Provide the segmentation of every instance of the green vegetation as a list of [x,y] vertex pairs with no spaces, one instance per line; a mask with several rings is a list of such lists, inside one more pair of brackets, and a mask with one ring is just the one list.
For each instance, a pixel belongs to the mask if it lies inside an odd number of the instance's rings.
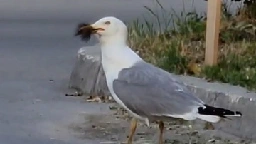
[[206,26],[206,16],[198,14],[195,10],[188,12],[184,9],[182,13],[177,13],[173,10],[167,10],[162,6],[160,2],[156,0],[161,12],[156,13],[152,8],[144,7],[156,20],[156,25],[146,20],[146,19],[142,22],[136,21],[129,26],[129,44],[147,61],[159,66],[164,69],[177,74],[186,75],[190,75],[206,79],[210,81],[217,81],[245,87],[251,90],[256,90],[256,10],[256,3],[252,3],[247,5],[243,5],[237,9],[236,14],[232,15],[229,11],[226,3],[223,3],[222,8],[222,13],[220,34],[219,43],[219,50],[218,65],[212,67],[208,66],[204,66],[205,40]]

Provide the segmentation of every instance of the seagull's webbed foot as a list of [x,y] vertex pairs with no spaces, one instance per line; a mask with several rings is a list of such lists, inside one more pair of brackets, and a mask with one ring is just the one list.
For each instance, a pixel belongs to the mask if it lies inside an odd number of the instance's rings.
[[159,121],[159,128],[160,132],[159,139],[159,144],[164,144],[163,138],[164,128],[164,122],[163,121]]
[[132,144],[134,134],[136,130],[137,126],[137,121],[134,117],[131,122],[130,129],[129,138],[128,136],[127,144]]

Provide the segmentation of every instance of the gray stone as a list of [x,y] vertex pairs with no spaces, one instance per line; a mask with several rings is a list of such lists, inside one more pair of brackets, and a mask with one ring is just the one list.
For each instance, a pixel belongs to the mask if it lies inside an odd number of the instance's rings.
[[[205,80],[193,77],[187,76],[179,76],[184,83],[199,97],[208,104],[219,107],[228,108],[228,109],[241,111],[243,114],[243,118],[232,118],[232,120],[226,120],[214,125],[216,128],[229,133],[237,136],[243,138],[256,140],[256,124],[255,126],[256,118],[256,93],[250,92],[243,88],[238,86],[233,86],[226,84],[216,82],[212,83],[206,82]],[[101,95],[106,96],[110,95],[106,85],[106,81],[104,73],[100,63],[100,49],[98,45],[94,46],[85,47],[81,48],[78,53],[78,58],[75,66],[71,75],[70,80],[69,86],[76,89],[81,90],[83,93],[91,95]]]
[[71,74],[69,83],[69,87],[77,90],[87,95],[107,96],[110,95],[106,83],[105,75],[100,62],[100,52],[98,47],[92,46],[87,46],[89,47],[81,48],[78,52],[78,56],[73,70]]

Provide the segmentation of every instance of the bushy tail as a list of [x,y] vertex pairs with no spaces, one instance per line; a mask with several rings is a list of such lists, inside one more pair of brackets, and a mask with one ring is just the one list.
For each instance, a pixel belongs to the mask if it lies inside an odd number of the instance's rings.
[[220,119],[221,118],[227,118],[227,116],[240,116],[238,117],[242,116],[242,113],[238,111],[232,111],[227,109],[221,108],[216,108],[211,106],[205,105],[205,107],[199,107],[198,110],[198,114],[199,112],[198,118],[214,123],[218,122]]

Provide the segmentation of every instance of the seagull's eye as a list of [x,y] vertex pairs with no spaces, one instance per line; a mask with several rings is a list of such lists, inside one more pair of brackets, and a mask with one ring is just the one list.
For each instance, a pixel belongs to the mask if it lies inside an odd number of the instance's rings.
[[110,21],[106,21],[105,24],[108,25],[110,24]]

